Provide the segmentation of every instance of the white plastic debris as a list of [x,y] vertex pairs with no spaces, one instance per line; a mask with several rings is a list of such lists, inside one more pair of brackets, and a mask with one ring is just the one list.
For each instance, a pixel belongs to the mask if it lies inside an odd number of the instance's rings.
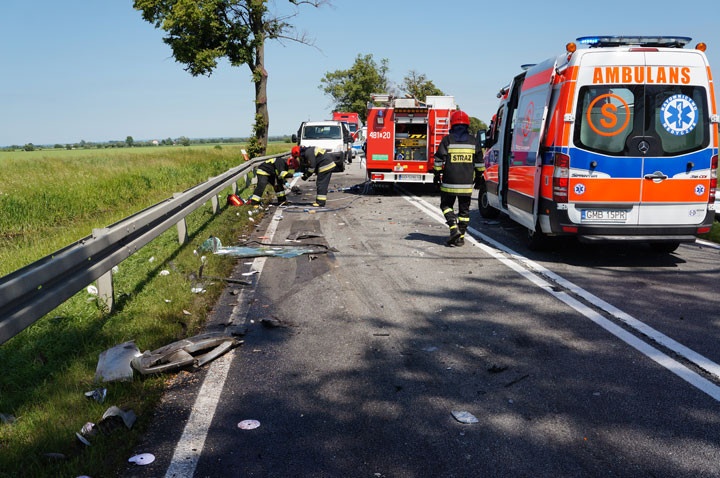
[[251,430],[260,427],[260,422],[256,420],[250,419],[248,420],[244,420],[238,423],[238,428],[245,430]]
[[192,293],[197,293],[197,294],[201,293],[205,293],[206,291],[206,290],[200,287],[195,287],[191,288],[191,290]]
[[193,254],[195,255],[199,255],[198,254],[197,250],[193,250]]
[[183,311],[182,311],[184,315],[192,315],[191,312],[187,311],[188,310],[183,309]]
[[111,269],[113,274],[117,274],[119,271],[119,267],[117,266],[115,266]]
[[466,424],[472,424],[480,422],[475,416],[470,413],[466,411],[451,411],[452,415],[458,422]]
[[205,262],[206,264],[207,258],[206,256],[201,256],[200,260],[202,261],[200,262],[204,264]]
[[254,222],[255,222],[253,218],[252,219],[250,216],[249,221]]
[[142,454],[136,455],[128,459],[128,462],[133,463],[137,465],[143,466],[151,464],[155,461],[155,456],[149,453],[144,453]]
[[148,262],[152,263],[153,262],[155,261],[155,257],[153,256],[149,258]]
[[87,287],[87,292],[92,295],[98,295],[98,291],[97,287],[91,285]]
[[163,270],[161,271],[160,271],[159,275],[162,276],[167,276],[171,273],[167,270]]
[[164,302],[166,303],[170,303],[173,302],[169,299],[164,299]]
[[260,272],[256,270],[252,270],[252,271],[244,273],[241,274],[244,276],[251,276]]

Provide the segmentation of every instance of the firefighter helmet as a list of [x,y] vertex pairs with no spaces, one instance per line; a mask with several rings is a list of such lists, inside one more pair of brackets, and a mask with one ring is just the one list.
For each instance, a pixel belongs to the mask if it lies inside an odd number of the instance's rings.
[[464,124],[469,126],[470,123],[468,115],[464,112],[460,110],[457,110],[452,113],[450,120],[450,125],[453,126],[457,124]]
[[299,157],[300,155],[300,146],[297,145],[293,147],[291,151],[291,156],[295,158]]
[[287,160],[286,164],[287,164],[288,169],[297,170],[300,166],[298,158],[294,156],[290,156]]

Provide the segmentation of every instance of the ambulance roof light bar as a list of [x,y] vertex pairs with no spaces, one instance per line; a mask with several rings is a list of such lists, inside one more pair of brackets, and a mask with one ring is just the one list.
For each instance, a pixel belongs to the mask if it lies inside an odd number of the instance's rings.
[[671,36],[621,36],[590,36],[580,37],[575,40],[582,44],[592,47],[604,47],[627,46],[631,45],[638,46],[657,47],[678,48],[682,48],[691,41],[691,37]]

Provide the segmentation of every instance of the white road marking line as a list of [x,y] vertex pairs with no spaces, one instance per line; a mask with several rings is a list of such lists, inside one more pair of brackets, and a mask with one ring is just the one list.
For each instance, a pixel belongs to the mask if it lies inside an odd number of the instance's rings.
[[[229,369],[235,354],[234,350],[211,363],[200,390],[193,405],[191,414],[176,447],[170,464],[165,474],[165,478],[192,478],[203,450],[204,444],[226,380]],[[234,322],[243,314],[247,315],[247,310],[244,289],[239,296],[238,305],[234,307],[230,317]],[[282,215],[282,209],[278,208],[275,212],[264,235],[272,240],[280,221],[274,220],[277,216]],[[255,284],[257,284],[262,273],[267,257],[259,257],[254,259],[251,269],[258,271]],[[298,176],[290,183],[291,187],[295,185],[299,178]]]
[[[663,345],[670,349],[669,345],[677,344],[679,350],[671,349],[675,352],[689,360],[714,374],[720,369],[718,365],[648,326],[588,292],[491,238],[471,227],[467,230],[495,246],[495,248],[481,243],[471,236],[466,237],[467,240],[521,275],[534,284],[565,303],[646,356],[713,398],[720,402],[720,387],[691,370],[667,355],[638,338],[564,292],[553,290],[552,285],[518,263],[502,255],[498,249],[502,250],[521,262],[553,279],[559,284],[623,321],[637,330],[657,340],[656,336],[664,341]],[[432,205],[420,198],[404,192],[402,197],[419,209],[441,223],[445,223],[444,217]],[[682,352],[687,352],[700,363],[694,361]],[[587,299],[594,298],[597,302]],[[642,326],[642,330],[635,327]]]
[[716,249],[720,249],[720,244],[701,239],[696,239],[696,243],[701,244],[701,245]]

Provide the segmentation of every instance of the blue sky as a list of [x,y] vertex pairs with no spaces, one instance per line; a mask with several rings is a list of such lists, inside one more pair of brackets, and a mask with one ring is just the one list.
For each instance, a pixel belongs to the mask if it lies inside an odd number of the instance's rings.
[[[598,34],[686,35],[708,44],[707,54],[716,77],[720,79],[720,4],[717,0],[633,2],[607,1],[593,5],[577,2],[545,2],[518,0],[514,2],[395,0],[336,0],[321,9],[300,8],[294,23],[313,37],[318,49],[292,43],[270,43],[266,49],[266,68],[269,74],[270,135],[291,134],[302,120],[328,119],[332,102],[317,88],[325,72],[349,68],[359,53],[390,60],[390,79],[399,84],[410,69],[424,73],[471,115],[487,121],[497,107],[496,92],[518,72],[520,64],[537,62],[562,52],[565,44],[579,36]],[[253,115],[254,91],[247,68],[222,64],[211,77],[192,77],[172,58],[170,49],[162,41],[162,32],[142,20],[130,1],[66,0],[2,0],[0,7],[0,145],[32,143],[47,144],[86,141],[124,140],[129,134],[137,140],[182,136],[196,137],[249,136]],[[287,0],[275,0],[277,10],[289,12]]]

